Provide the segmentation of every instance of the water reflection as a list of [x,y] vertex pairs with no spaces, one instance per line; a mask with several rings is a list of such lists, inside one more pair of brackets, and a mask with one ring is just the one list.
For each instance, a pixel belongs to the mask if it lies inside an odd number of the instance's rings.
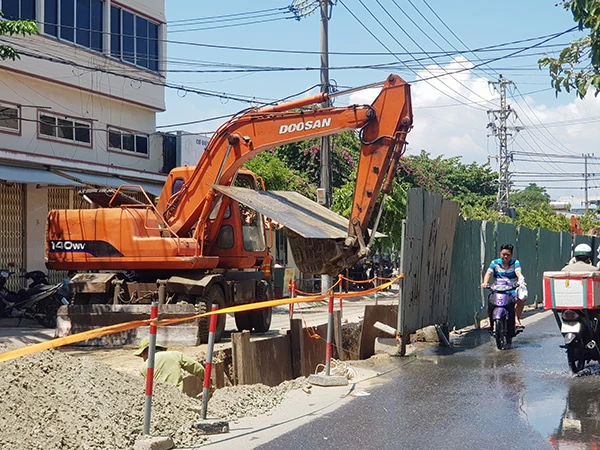
[[558,429],[551,437],[550,441],[555,449],[566,450],[595,449],[599,448],[600,442],[600,380],[595,376],[574,379],[569,389],[565,408]]
[[500,351],[495,349],[486,354],[482,361],[482,365],[486,370],[488,385],[491,391],[500,392],[503,397],[516,403],[517,410],[521,410],[523,403],[523,398],[526,388],[523,372],[521,366],[521,361],[519,352],[513,349],[504,350]]

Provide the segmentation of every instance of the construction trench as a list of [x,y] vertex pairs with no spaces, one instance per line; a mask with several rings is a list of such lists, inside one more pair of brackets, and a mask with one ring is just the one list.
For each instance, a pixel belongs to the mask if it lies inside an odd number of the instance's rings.
[[[122,359],[112,366],[101,361],[109,359],[110,350],[100,349],[92,350],[69,346],[59,349],[48,350],[1,362],[0,388],[3,393],[0,411],[4,426],[0,428],[0,441],[3,449],[81,449],[115,449],[132,448],[142,435],[144,418],[144,394],[145,381],[139,374],[140,361],[132,356],[133,347],[119,350]],[[307,377],[325,363],[327,324],[308,327],[303,325],[302,313],[297,313],[287,334],[249,340],[249,333],[232,333],[230,346],[218,345],[214,356],[213,377],[214,392],[208,404],[208,417],[234,421],[243,417],[269,414],[291,391],[311,389]],[[170,436],[175,448],[206,443],[210,438],[191,426],[199,421],[201,402],[192,396],[200,392],[202,385],[186,379],[186,388],[191,396],[180,393],[174,386],[155,383],[150,436]],[[362,322],[349,321],[341,326],[343,312],[336,311],[332,358],[340,361],[340,367],[350,366],[373,355],[375,337],[390,337],[372,326],[378,321],[395,328],[397,319],[397,296],[389,290],[387,304],[365,306]],[[0,344],[0,353],[6,353],[18,344]],[[190,356],[202,361],[204,355],[197,349]]]

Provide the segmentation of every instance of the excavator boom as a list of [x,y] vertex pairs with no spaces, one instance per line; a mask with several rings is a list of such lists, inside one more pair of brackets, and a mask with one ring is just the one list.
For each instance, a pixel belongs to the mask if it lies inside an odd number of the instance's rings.
[[320,103],[329,99],[325,93],[305,99],[254,110],[232,119],[217,130],[210,141],[194,172],[182,190],[171,198],[160,197],[158,208],[174,231],[182,237],[200,222],[205,223],[206,215],[210,212],[216,193],[210,188],[210,184],[230,185],[234,176],[242,165],[258,153],[282,145],[360,128],[362,144],[349,233],[353,237],[359,229],[365,231],[384,181],[393,178],[393,173],[388,174],[389,168],[395,169],[398,160],[404,149],[406,135],[412,126],[412,110],[409,87],[401,78],[390,74],[379,95],[372,105],[322,108],[298,111],[297,108]]

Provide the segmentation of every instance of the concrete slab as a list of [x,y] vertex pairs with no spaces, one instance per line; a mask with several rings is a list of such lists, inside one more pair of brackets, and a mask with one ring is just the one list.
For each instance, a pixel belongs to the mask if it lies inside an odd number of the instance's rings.
[[308,378],[309,382],[315,385],[327,387],[325,386],[344,386],[348,385],[348,380],[346,377],[337,375],[312,374],[311,374]]
[[398,341],[394,338],[383,338],[379,337],[375,339],[375,343],[374,348],[375,354],[387,354],[391,356],[401,356],[400,353],[401,349]]
[[134,450],[170,450],[174,448],[174,443],[170,437],[160,437],[144,436],[136,440],[134,444]]
[[221,434],[229,432],[229,422],[221,420],[213,420],[207,419],[194,423],[191,427],[197,430],[202,434],[209,435]]

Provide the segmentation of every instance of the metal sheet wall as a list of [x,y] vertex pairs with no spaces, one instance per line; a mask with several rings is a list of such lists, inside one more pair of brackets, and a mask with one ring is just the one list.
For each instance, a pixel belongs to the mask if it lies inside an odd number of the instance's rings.
[[[20,268],[25,267],[24,254],[25,207],[25,202],[24,185],[18,184],[12,185],[0,185],[0,268],[9,268],[9,263],[15,265],[10,269],[18,272]],[[21,287],[21,279],[17,276],[9,277],[8,289],[17,290]]]
[[[562,258],[561,234],[556,232],[520,227],[511,224],[466,220],[464,224],[457,226],[455,237],[452,267],[449,326],[460,328],[472,324],[476,313],[479,319],[486,317],[486,304],[487,292],[482,291],[479,286],[490,262],[498,257],[500,246],[505,243],[512,243],[515,247],[515,257],[521,262],[523,273],[526,278],[529,292],[528,305],[541,300],[543,271],[552,270],[560,270]],[[571,237],[568,233],[563,238],[564,243]],[[479,274],[475,269],[478,265],[482,269]],[[479,260],[473,256],[478,253]]]
[[447,323],[448,319],[453,244],[459,207],[457,203],[441,199],[441,195],[428,193],[422,189],[410,189],[408,193],[407,206],[407,218],[402,257],[405,276],[399,314],[398,328],[402,336],[411,333],[424,326],[436,323]]
[[[476,316],[480,319],[485,317],[487,292],[483,292],[480,287],[483,276],[491,260],[498,258],[500,246],[506,242],[515,245],[515,257],[521,261],[523,274],[526,278],[529,295],[527,303],[541,302],[543,271],[559,271],[571,258],[573,243],[587,243],[594,248],[594,237],[577,235],[573,236],[567,232],[556,232],[544,229],[532,229],[504,223],[460,219],[455,223],[453,240],[443,242],[451,253],[448,272],[444,274],[442,254],[435,247],[442,241],[439,237],[450,229],[438,226],[452,215],[440,214],[443,202],[440,197],[421,190],[411,189],[408,196],[407,220],[402,253],[404,274],[403,293],[400,301],[399,328],[401,332],[413,332],[420,327],[438,323],[459,328],[473,324]],[[442,280],[449,280],[449,287],[440,290],[436,288]],[[446,294],[448,299],[442,298]]]
[[450,291],[449,314],[453,321],[463,324],[471,324],[485,316],[485,307],[481,287],[481,275],[474,269],[482,265],[482,253],[485,242],[482,238],[482,225],[481,221],[458,218],[453,248]]
[[500,248],[503,244],[511,244],[516,247],[517,237],[517,229],[515,225],[507,223],[496,222],[495,249],[495,257],[499,258]]
[[528,299],[527,303],[534,303],[537,299],[538,303],[542,301],[542,279],[538,275],[538,261],[537,240],[538,230],[524,227],[519,227],[515,249],[515,256],[521,264],[523,276],[525,277],[528,291]]

